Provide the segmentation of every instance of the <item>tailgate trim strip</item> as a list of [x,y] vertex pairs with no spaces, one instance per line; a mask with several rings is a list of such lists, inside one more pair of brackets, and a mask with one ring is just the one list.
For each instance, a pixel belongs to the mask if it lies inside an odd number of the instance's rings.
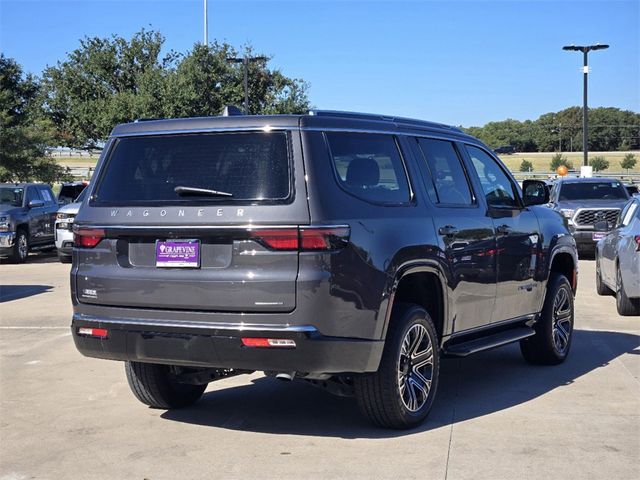
[[104,323],[124,325],[135,325],[149,327],[171,327],[216,330],[239,331],[266,331],[283,332],[306,333],[316,333],[317,329],[310,325],[263,324],[248,324],[209,322],[181,321],[150,320],[145,320],[125,318],[103,318],[94,316],[75,313],[73,316],[73,321],[92,322],[103,324]]

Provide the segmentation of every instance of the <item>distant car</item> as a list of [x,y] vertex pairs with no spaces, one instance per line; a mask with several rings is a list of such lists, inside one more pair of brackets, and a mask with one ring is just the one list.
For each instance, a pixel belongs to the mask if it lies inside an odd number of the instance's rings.
[[54,226],[56,211],[58,207],[55,197],[50,187],[44,184],[12,183],[1,183],[0,188],[0,257],[6,257],[15,263],[22,263],[27,260],[29,251],[50,249],[54,249]]
[[57,250],[59,260],[63,263],[70,263],[72,258],[73,238],[73,225],[74,219],[78,212],[81,204],[86,194],[87,189],[86,187],[74,201],[61,207],[57,212],[55,224],[55,243]]
[[617,180],[601,178],[590,178],[564,177],[555,181],[551,191],[549,206],[567,218],[580,253],[594,254],[596,242],[606,235],[606,230],[597,232],[594,228],[595,223],[605,219],[611,229],[616,223],[620,212],[629,199],[629,195],[621,182]]
[[507,146],[500,146],[495,149],[494,150],[495,153],[500,154],[512,154],[516,152],[515,147],[510,145],[505,145]]
[[[596,283],[597,293],[601,295],[615,295],[617,310],[620,315],[640,315],[640,198],[635,197],[625,206],[615,227],[602,239],[597,243],[596,252]],[[605,228],[605,224],[595,224],[596,229]]]
[[77,181],[75,182],[67,182],[62,184],[61,189],[58,195],[58,204],[68,204],[73,202],[81,193],[85,188],[89,182],[83,181]]

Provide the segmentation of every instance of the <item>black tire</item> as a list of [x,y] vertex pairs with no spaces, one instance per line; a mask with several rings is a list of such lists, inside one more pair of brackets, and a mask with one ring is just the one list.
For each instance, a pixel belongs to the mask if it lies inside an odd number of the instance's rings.
[[626,294],[619,265],[618,264],[616,271],[616,306],[618,314],[622,316],[633,316],[640,315],[640,298],[629,298]]
[[611,296],[616,293],[603,283],[601,276],[600,267],[600,263],[598,259],[596,261],[596,290],[598,295],[605,296]]
[[12,253],[9,258],[9,261],[13,263],[24,263],[27,261],[29,249],[29,245],[28,234],[23,228],[19,228],[16,233],[16,236],[14,240],[14,244]]
[[191,405],[200,399],[207,385],[191,385],[177,382],[169,367],[170,366],[135,362],[125,362],[125,367],[128,383],[133,393],[139,401],[154,408],[165,409],[181,408]]
[[59,253],[58,254],[58,258],[61,263],[63,263],[67,264],[72,262],[72,256],[70,255],[66,255]]
[[572,343],[574,319],[574,301],[573,292],[568,279],[563,275],[556,273],[552,273],[549,279],[543,308],[539,319],[535,326],[535,335],[520,341],[520,348],[525,360],[530,363],[542,365],[554,365],[562,363],[568,355]]
[[[424,421],[432,407],[437,390],[439,371],[439,343],[436,329],[428,313],[420,305],[404,304],[395,307],[393,312],[382,358],[377,372],[361,375],[354,378],[355,395],[361,411],[376,425],[387,428],[404,429],[413,427]],[[414,353],[419,353],[416,357],[412,358]]]

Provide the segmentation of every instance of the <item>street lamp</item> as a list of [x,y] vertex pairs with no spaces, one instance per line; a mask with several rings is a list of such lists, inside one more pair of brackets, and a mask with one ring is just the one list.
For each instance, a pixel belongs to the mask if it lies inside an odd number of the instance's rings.
[[248,81],[248,67],[250,62],[265,61],[269,59],[265,56],[261,56],[249,57],[245,56],[243,57],[228,57],[226,61],[233,63],[242,64],[244,68],[244,95],[245,93],[244,106],[245,114],[249,116],[249,104]]
[[563,46],[563,50],[572,51],[578,51],[582,52],[584,61],[583,66],[583,145],[583,165],[588,166],[588,123],[587,100],[588,76],[588,52],[594,50],[609,49],[609,45],[595,44],[597,45],[579,46],[573,45]]

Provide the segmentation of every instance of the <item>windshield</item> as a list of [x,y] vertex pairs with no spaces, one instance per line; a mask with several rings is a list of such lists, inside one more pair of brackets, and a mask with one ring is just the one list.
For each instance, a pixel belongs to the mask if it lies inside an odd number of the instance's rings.
[[0,204],[13,206],[18,207],[22,206],[24,188],[6,187],[0,187]]
[[559,200],[571,201],[574,200],[625,200],[629,198],[625,189],[621,183],[617,181],[605,181],[601,182],[586,182],[564,183],[560,191]]
[[89,188],[85,187],[80,194],[74,201],[74,203],[79,203],[83,201],[86,195],[86,193],[88,189]]
[[[124,204],[128,205],[143,204],[223,203],[241,202],[260,203],[281,203],[290,198],[290,169],[286,134],[279,132],[246,133],[186,134],[121,138],[117,142],[104,168],[96,188],[92,193],[92,203]],[[222,192],[215,196],[209,191]]]

